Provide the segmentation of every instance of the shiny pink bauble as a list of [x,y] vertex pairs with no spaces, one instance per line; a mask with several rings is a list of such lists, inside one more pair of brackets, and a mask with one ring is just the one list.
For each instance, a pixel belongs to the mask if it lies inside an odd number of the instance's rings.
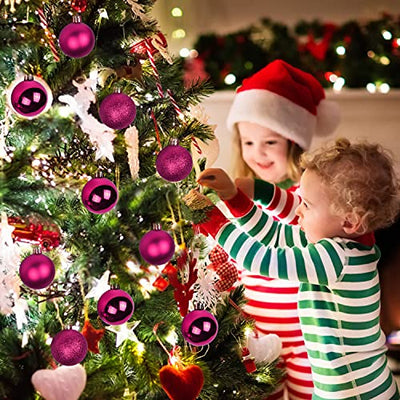
[[80,363],[86,356],[88,349],[88,345],[85,337],[79,332],[75,330],[70,329],[66,329],[57,333],[54,337],[51,344],[51,352],[54,359],[58,362],[63,365],[70,366]]
[[97,308],[98,314],[101,319],[106,323],[112,325],[118,325],[122,324],[130,319],[133,313],[134,309],[134,303],[130,295],[126,292],[120,289],[111,289],[102,294],[102,295],[98,301]]
[[82,191],[81,198],[84,205],[90,212],[97,214],[103,214],[109,211],[114,208],[118,201],[118,190],[114,183],[108,179],[98,177],[100,178],[94,178],[87,182]]
[[19,274],[22,281],[25,285],[31,288],[36,290],[45,288],[49,286],[53,281],[55,274],[55,267],[53,261],[48,257],[42,254],[32,254],[24,259],[20,265]]
[[193,163],[191,155],[189,151],[185,148],[179,145],[172,144],[165,147],[158,155],[156,161],[156,167],[157,171],[162,178],[166,180],[171,182],[175,182],[180,181],[186,178],[190,173],[192,169]]
[[104,98],[100,106],[99,111],[100,118],[102,122],[110,128],[118,130],[127,128],[134,120],[136,116],[136,106],[132,99],[127,95],[123,93],[113,93]]
[[95,43],[95,36],[91,28],[87,25],[81,22],[73,22],[68,25],[64,27],[60,33],[59,38],[59,43],[60,47],[64,54],[72,58],[81,58],[87,56],[93,50]]
[[14,82],[8,90],[8,101],[13,111],[18,115],[25,118],[35,118],[50,108],[52,101],[52,96],[51,91],[47,84],[42,79],[35,77],[31,79],[26,79]]
[[181,331],[185,340],[189,343],[195,346],[200,346],[207,345],[213,341],[217,335],[218,331],[218,323],[215,317],[209,312],[205,310],[194,310],[185,316],[181,326]]
[[171,259],[174,254],[175,250],[175,244],[173,239],[170,234],[162,230],[152,230],[144,235],[140,241],[139,246],[139,251],[143,259],[148,263],[152,265],[160,265],[166,263]]

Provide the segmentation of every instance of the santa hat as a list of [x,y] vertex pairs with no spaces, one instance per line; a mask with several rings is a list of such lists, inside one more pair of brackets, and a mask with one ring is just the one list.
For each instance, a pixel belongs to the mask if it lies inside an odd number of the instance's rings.
[[334,102],[326,100],[324,90],[320,83],[312,75],[292,66],[281,60],[275,60],[262,69],[243,81],[242,85],[237,91],[227,119],[228,129],[233,130],[237,122],[252,122],[266,127],[295,142],[304,150],[309,149],[313,135],[325,136],[334,132],[340,120],[339,106]]

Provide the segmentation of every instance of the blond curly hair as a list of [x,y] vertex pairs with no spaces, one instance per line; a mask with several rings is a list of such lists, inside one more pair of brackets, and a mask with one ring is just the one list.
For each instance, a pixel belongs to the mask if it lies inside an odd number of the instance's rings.
[[344,215],[348,213],[358,214],[362,222],[361,230],[365,233],[390,225],[396,218],[400,211],[399,192],[399,182],[395,172],[391,155],[379,145],[365,142],[351,143],[348,139],[340,138],[332,145],[310,153],[303,153],[300,162],[301,167],[316,172],[322,179],[332,197],[332,211],[337,215]]
[[[232,148],[233,157],[231,159],[231,169],[233,178],[241,178],[245,177],[250,178],[257,178],[257,177],[253,170],[248,167],[243,158],[239,131],[236,126],[233,133]],[[294,182],[299,182],[302,172],[302,170],[299,165],[301,155],[303,154],[304,150],[297,144],[288,140],[287,165],[287,177]]]

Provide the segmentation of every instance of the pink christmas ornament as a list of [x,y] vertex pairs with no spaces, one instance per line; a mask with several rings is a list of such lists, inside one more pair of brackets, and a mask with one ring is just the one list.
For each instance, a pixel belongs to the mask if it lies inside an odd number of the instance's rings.
[[193,165],[192,157],[189,151],[183,147],[177,144],[179,142],[175,139],[173,139],[170,145],[166,146],[158,155],[156,161],[156,169],[160,176],[164,179],[171,182],[177,182],[186,178],[191,172]]
[[20,265],[19,274],[22,281],[25,285],[31,288],[36,290],[45,288],[49,286],[53,281],[55,274],[55,267],[53,261],[48,257],[42,254],[32,254],[24,259]]
[[86,340],[84,336],[79,332],[75,330],[70,329],[66,329],[57,333],[53,339],[51,345],[51,352],[54,359],[61,364],[68,366],[71,366],[80,363],[86,356],[88,349],[88,345]]
[[118,201],[118,190],[113,182],[106,178],[94,178],[87,182],[82,191],[81,197],[84,205],[90,212],[97,214],[103,214],[109,211],[114,208]]
[[201,346],[206,345],[210,343],[214,340],[217,335],[218,331],[218,323],[216,319],[212,314],[205,310],[194,310],[186,315],[182,323],[181,331],[185,340],[189,343],[195,346]]
[[40,78],[31,76],[25,76],[24,78],[15,80],[7,91],[7,97],[9,106],[18,116],[30,119],[32,119],[47,111],[50,107],[53,99],[51,91],[46,82]]
[[81,58],[87,56],[93,50],[95,43],[95,36],[91,28],[87,25],[81,22],[80,16],[74,16],[73,22],[63,28],[59,36],[59,43],[60,47],[64,54],[72,58]]
[[102,102],[99,109],[99,113],[101,121],[110,128],[119,130],[127,128],[134,120],[136,116],[136,106],[132,99],[127,95],[123,93],[114,93],[107,96]]
[[122,324],[130,319],[133,313],[134,309],[134,303],[130,295],[126,292],[122,290],[118,289],[110,289],[101,296],[98,302],[97,307],[98,313],[100,318],[106,323],[112,325],[118,325]]
[[280,338],[275,334],[269,334],[261,336],[256,336],[255,334],[251,334],[248,336],[247,347],[249,350],[251,355],[255,358],[255,361],[263,363],[270,363],[276,360],[280,356],[282,349],[282,343]]
[[34,387],[45,400],[78,400],[86,385],[86,372],[83,366],[79,364],[70,367],[64,366],[54,369],[44,369],[38,370],[32,375],[31,380]]
[[171,259],[174,254],[175,250],[175,244],[170,234],[162,230],[157,227],[157,228],[145,234],[142,238],[139,244],[139,251],[143,259],[148,263],[154,265],[159,265],[167,263]]

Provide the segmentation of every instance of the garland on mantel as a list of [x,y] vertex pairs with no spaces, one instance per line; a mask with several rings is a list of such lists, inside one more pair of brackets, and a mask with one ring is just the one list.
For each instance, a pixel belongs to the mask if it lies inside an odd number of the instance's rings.
[[292,28],[270,19],[264,19],[246,29],[225,35],[209,34],[199,36],[194,46],[198,57],[186,59],[186,80],[209,78],[216,89],[235,89],[244,79],[275,59],[280,58],[314,75],[324,87],[332,87],[336,90],[346,87],[353,88],[365,88],[370,92],[387,93],[391,88],[400,88],[400,17],[384,13],[377,19],[362,22],[353,20],[340,25],[316,20],[311,22],[300,21]]

